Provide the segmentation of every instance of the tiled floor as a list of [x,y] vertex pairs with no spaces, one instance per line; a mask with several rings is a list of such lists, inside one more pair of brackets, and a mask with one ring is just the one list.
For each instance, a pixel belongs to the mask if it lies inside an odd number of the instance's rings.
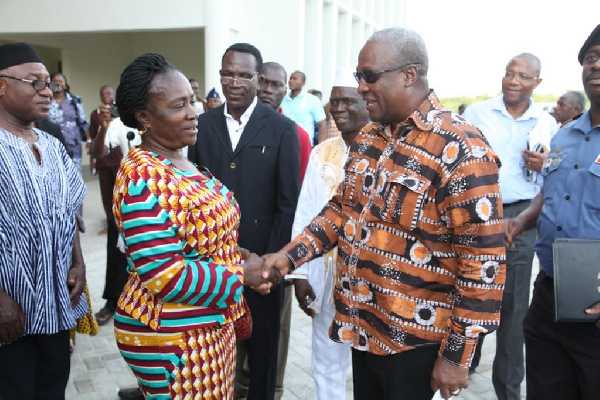
[[[71,373],[66,396],[67,400],[97,400],[102,399],[117,400],[117,389],[136,386],[135,379],[118,352],[113,335],[113,327],[112,322],[101,328],[100,334],[94,337],[78,335],[72,359]],[[94,310],[97,311],[104,303],[101,297],[104,283],[106,236],[97,234],[102,228],[102,222],[104,215],[100,200],[98,180],[87,176],[88,188],[89,192],[84,205],[84,210],[87,232],[82,235],[82,244],[87,267],[87,277]],[[290,347],[285,377],[284,400],[313,399],[313,383],[310,365],[311,343],[311,324],[309,319],[299,308],[293,307]],[[480,400],[495,399],[491,378],[491,369],[495,345],[495,335],[490,335],[485,342],[481,363],[476,373],[470,376],[470,387],[461,393],[460,398],[470,400]],[[348,371],[347,399],[352,399],[352,378]]]

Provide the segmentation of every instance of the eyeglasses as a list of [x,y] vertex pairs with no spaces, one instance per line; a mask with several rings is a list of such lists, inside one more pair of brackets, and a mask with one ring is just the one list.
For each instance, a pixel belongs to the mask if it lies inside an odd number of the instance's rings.
[[220,82],[224,85],[228,85],[233,84],[233,82],[237,80],[237,83],[240,85],[249,84],[258,74],[258,72],[256,72],[251,76],[253,77],[241,77],[239,76],[235,77],[231,76],[225,76],[221,75]]
[[357,82],[360,83],[361,78],[367,83],[371,84],[376,82],[380,77],[384,73],[393,71],[398,70],[402,70],[407,68],[411,66],[420,67],[421,64],[409,63],[398,66],[391,67],[378,72],[374,71],[366,70],[358,71],[353,74]]
[[512,71],[506,71],[504,77],[505,78],[510,80],[511,79],[515,78],[519,81],[524,82],[528,82],[533,80],[539,78],[539,76],[533,76],[523,73],[516,73]]
[[0,78],[7,78],[31,84],[33,88],[37,91],[41,91],[48,87],[54,94],[59,88],[59,83],[52,81],[48,82],[44,80],[32,80],[5,75],[0,75]]

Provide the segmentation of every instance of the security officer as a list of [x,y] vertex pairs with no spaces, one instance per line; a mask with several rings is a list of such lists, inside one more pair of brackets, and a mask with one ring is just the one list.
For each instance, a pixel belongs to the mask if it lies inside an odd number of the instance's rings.
[[[570,323],[554,321],[553,267],[552,245],[555,238],[600,239],[600,213],[598,209],[598,195],[600,191],[600,25],[598,25],[581,48],[578,59],[583,68],[582,77],[584,88],[591,104],[590,110],[561,129],[552,140],[550,152],[543,169],[544,181],[542,192],[534,198],[530,206],[515,218],[505,222],[507,243],[510,244],[517,235],[537,223],[539,238],[534,246],[539,259],[541,270],[535,282],[533,298],[524,322],[526,357],[527,399],[598,399],[600,395],[600,319],[595,323]],[[584,312],[600,316],[600,295],[596,304]]]

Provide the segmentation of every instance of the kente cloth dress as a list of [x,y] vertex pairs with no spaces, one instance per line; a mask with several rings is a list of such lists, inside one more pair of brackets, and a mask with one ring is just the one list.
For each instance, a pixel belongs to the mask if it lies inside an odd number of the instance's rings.
[[181,171],[157,154],[133,147],[121,165],[115,184],[113,210],[119,230],[124,239],[130,277],[119,299],[115,319],[115,336],[121,353],[137,378],[140,387],[148,399],[233,399],[236,342],[233,322],[243,314],[241,303],[243,280],[242,258],[237,246],[239,218],[239,207],[229,190],[202,168],[200,174]]

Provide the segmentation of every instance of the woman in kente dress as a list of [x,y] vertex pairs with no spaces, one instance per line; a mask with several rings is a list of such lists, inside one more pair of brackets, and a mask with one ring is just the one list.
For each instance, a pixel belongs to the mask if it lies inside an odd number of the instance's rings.
[[267,288],[271,285],[262,279],[262,259],[238,247],[239,208],[231,192],[204,168],[191,163],[183,155],[181,149],[196,142],[198,113],[194,105],[194,95],[187,78],[159,54],[150,53],[138,57],[122,73],[116,97],[117,106],[124,124],[139,129],[143,144],[132,148],[120,167],[114,191],[113,210],[119,230],[124,240],[128,263],[129,279],[119,300],[115,317],[115,336],[122,355],[137,378],[139,387],[147,399],[229,399],[233,397],[236,342],[233,323],[244,314],[242,292],[243,284]]

